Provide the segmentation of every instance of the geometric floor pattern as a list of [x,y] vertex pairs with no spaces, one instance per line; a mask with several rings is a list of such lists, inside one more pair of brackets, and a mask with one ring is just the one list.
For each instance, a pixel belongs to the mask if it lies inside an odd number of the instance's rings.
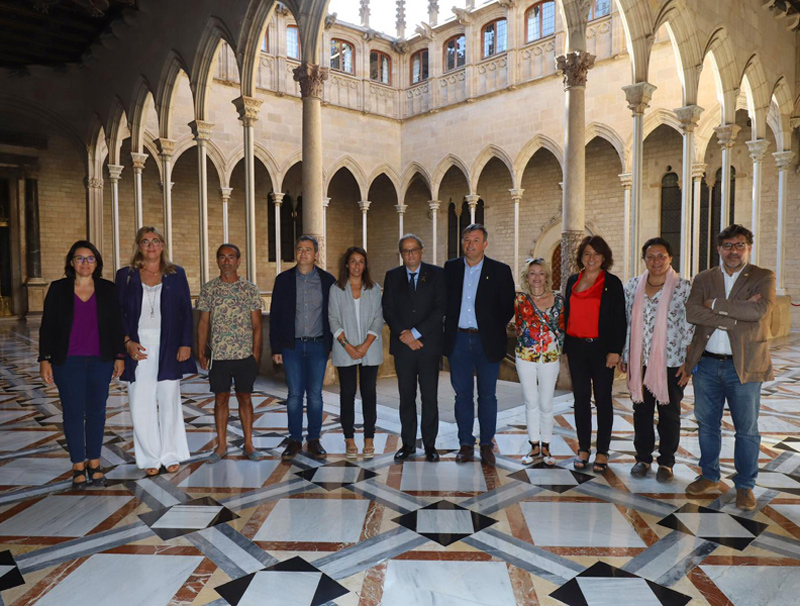
[[615,416],[609,471],[604,475],[571,469],[576,446],[573,410],[568,399],[557,402],[555,435],[551,445],[556,467],[524,466],[520,460],[528,449],[524,410],[516,408],[498,418],[497,465],[456,464],[457,434],[453,424],[441,423],[437,446],[444,454],[438,463],[427,463],[422,452],[399,465],[392,458],[399,445],[397,414],[379,410],[375,459],[347,461],[335,398],[325,400],[322,442],[330,457],[322,463],[301,454],[292,463],[279,460],[288,430],[280,389],[254,391],[256,440],[264,460],[252,462],[241,453],[241,428],[232,398],[228,456],[214,466],[205,462],[214,444],[213,400],[205,376],[189,376],[182,383],[183,410],[192,457],[176,473],[147,478],[134,464],[132,431],[125,384],[112,384],[102,456],[109,486],[73,492],[57,390],[40,382],[36,360],[37,330],[14,324],[0,325],[0,604],[76,606],[317,605],[388,606],[582,604],[644,605],[793,604],[800,593],[800,334],[771,344],[776,380],[763,385],[760,424],[762,435],[756,512],[744,513],[733,507],[733,426],[727,412],[723,419],[723,491],[696,499],[685,494],[686,485],[695,478],[699,453],[691,384],[683,404],[681,441],[671,485],[631,477],[633,441],[632,406],[623,382],[615,384]]

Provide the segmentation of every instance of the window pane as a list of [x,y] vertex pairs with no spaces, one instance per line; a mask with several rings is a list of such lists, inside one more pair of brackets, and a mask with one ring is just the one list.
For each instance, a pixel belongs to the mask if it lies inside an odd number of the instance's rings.
[[541,13],[542,5],[536,5],[528,12],[527,27],[527,43],[538,39],[542,36],[540,28]]
[[294,59],[299,59],[299,51],[298,28],[291,26],[286,28],[286,34],[287,56]]
[[381,55],[381,76],[380,81],[383,83],[388,85],[390,82],[390,64],[388,56],[384,55]]
[[460,36],[456,41],[456,68],[465,65],[466,49],[466,42],[464,36]]
[[422,54],[421,52],[414,55],[412,59],[412,83],[417,83],[421,81],[421,60]]
[[498,53],[505,52],[507,48],[507,22],[505,19],[496,22],[496,30],[497,34],[496,51]]
[[354,73],[353,64],[353,48],[350,44],[342,42],[341,45],[342,61],[342,65],[341,69],[346,72],[350,73]]
[[421,52],[422,70],[422,80],[428,80],[428,50],[424,50]]
[[340,58],[339,45],[337,41],[333,40],[332,39],[330,49],[330,68],[336,70],[340,69]]
[[484,58],[492,55],[496,53],[495,46],[495,33],[494,22],[484,29]]
[[541,35],[542,37],[554,34],[555,24],[555,2],[547,2],[542,5],[542,20]]
[[610,8],[611,0],[595,0],[592,9],[590,13],[589,19],[594,19],[608,15],[610,12]]
[[379,55],[375,52],[370,52],[370,79],[374,81],[380,81],[380,76]]

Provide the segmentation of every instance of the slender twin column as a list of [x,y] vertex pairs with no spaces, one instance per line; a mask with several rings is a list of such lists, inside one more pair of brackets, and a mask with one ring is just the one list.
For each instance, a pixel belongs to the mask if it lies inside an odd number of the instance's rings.
[[777,291],[780,296],[786,294],[785,283],[785,261],[786,235],[785,231],[786,221],[786,212],[787,178],[790,165],[795,154],[791,151],[774,152],[773,154],[779,171],[778,196],[777,236],[776,277]]
[[[104,205],[103,198],[103,179],[95,177],[86,179],[86,184],[88,192],[89,206],[88,236],[90,241],[102,248],[103,230],[103,209]],[[29,181],[32,179],[27,179],[25,184]],[[26,187],[26,197],[28,192]]]
[[[696,105],[690,105],[675,110],[682,127],[683,137],[681,209],[680,263],[679,270],[682,276],[689,277],[691,269],[691,236],[692,198],[693,190],[690,186],[695,155],[694,132],[703,109]],[[694,203],[699,205],[699,199]]]
[[137,232],[143,225],[143,194],[142,173],[145,166],[149,154],[132,152],[131,156],[134,178],[133,186],[134,196],[134,227]]
[[276,261],[276,275],[282,272],[282,251],[281,244],[282,240],[281,229],[281,210],[282,204],[285,194],[280,192],[274,192],[270,194],[274,205],[274,222],[275,228],[274,232]]
[[720,232],[730,224],[730,197],[731,191],[730,187],[731,179],[731,151],[735,143],[736,138],[741,127],[733,124],[719,126],[714,128],[721,148],[721,164],[722,168],[720,189],[721,193],[720,218]]
[[228,187],[220,187],[220,193],[222,201],[223,239],[225,243],[229,243],[229,223],[228,206],[230,197],[232,193],[232,188]]
[[[699,274],[700,254],[701,256],[700,245],[701,204],[702,200],[702,181],[706,171],[707,165],[703,163],[696,163],[692,165],[693,197],[694,201],[692,227],[692,254],[691,277]],[[688,278],[690,276],[683,276]]]
[[631,256],[631,197],[632,177],[631,173],[624,173],[618,175],[622,184],[624,197],[623,218],[623,275],[626,282],[632,277],[629,260]]
[[208,198],[207,194],[208,188],[207,165],[207,143],[210,138],[214,124],[197,120],[189,123],[195,138],[197,145],[198,171],[198,197],[199,231],[200,268],[201,282],[204,284],[210,280],[208,230]]
[[171,175],[172,169],[172,163],[171,159],[173,155],[176,141],[163,138],[158,138],[156,142],[159,152],[159,156],[162,162],[162,199],[163,221],[164,233],[167,240],[167,250],[169,258],[173,259],[172,217],[172,199],[171,195],[172,187]]
[[476,211],[480,196],[476,194],[469,194],[465,196],[466,203],[467,202],[470,214],[470,224],[475,223],[476,219]]
[[432,258],[432,263],[437,265],[438,249],[438,214],[440,206],[440,200],[431,200],[429,202],[430,216],[432,220],[432,247],[433,251]]
[[515,281],[517,283],[520,266],[519,261],[519,213],[522,196],[525,190],[523,189],[508,189],[514,205],[514,240],[513,244],[514,248],[514,258],[513,273]]
[[113,265],[115,273],[121,266],[120,246],[119,211],[119,182],[124,165],[113,165],[109,164],[108,168],[111,185],[111,190],[112,231]]
[[366,252],[367,248],[368,239],[367,228],[367,216],[371,201],[359,201],[358,204],[362,214],[362,247]]
[[755,240],[751,256],[752,264],[758,264],[761,241],[761,200],[762,178],[762,169],[763,159],[769,147],[769,141],[762,139],[747,141],[747,144],[753,164],[752,179],[752,198],[751,221],[751,229],[755,235]]
[[257,284],[256,226],[255,199],[255,162],[254,139],[254,125],[258,118],[258,114],[262,101],[251,97],[242,96],[231,101],[236,108],[243,126],[245,181],[246,238],[247,258],[247,280]]
[[[324,243],[327,239],[327,210],[329,206],[331,199],[330,197],[323,197],[322,202],[322,228],[323,238],[322,240]],[[321,261],[323,269],[327,269],[326,256]]]

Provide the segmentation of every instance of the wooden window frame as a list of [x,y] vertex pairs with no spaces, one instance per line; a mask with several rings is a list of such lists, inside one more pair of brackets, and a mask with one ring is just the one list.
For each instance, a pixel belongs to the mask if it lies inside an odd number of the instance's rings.
[[[340,68],[334,68],[332,64],[333,58],[332,53],[329,59],[330,70],[351,75],[355,75],[356,67],[356,49],[354,43],[342,38],[331,38],[330,42],[330,46],[338,42],[339,61],[341,66]],[[344,57],[343,50],[345,45],[350,47],[352,54],[351,66],[352,70],[348,71],[344,66]]]
[[[428,48],[422,48],[415,52],[411,55],[409,64],[410,74],[410,83],[412,86],[427,81],[430,75],[430,66],[429,61],[430,57]],[[422,64],[420,61],[420,80],[414,82],[414,58],[421,54],[426,53],[428,72],[423,78],[422,75]]]
[[[543,0],[532,5],[527,9],[524,15],[525,31],[525,43],[528,44],[548,37],[554,35],[555,31],[555,16],[556,8],[554,0]],[[548,3],[552,4],[554,13],[553,26],[553,31],[546,34],[542,34],[537,38],[530,39],[529,35],[529,14],[538,6],[542,7]],[[543,9],[539,16],[539,27],[541,32],[543,28]]]
[[[388,53],[375,49],[371,49],[369,52],[369,73],[370,81],[389,86],[392,84],[392,58]],[[372,54],[374,53],[378,55],[379,67],[379,77],[377,80],[372,78]],[[381,60],[382,56],[388,60],[387,75],[386,82],[383,81],[380,76],[382,75],[380,70]]]
[[[443,58],[443,72],[446,73],[456,70],[466,65],[466,36],[464,33],[460,33],[449,38],[445,41],[442,48]],[[448,46],[451,41],[456,41],[462,38],[464,39],[464,63],[458,65],[456,57],[456,63],[453,68],[448,68],[447,62]]]
[[[505,17],[501,17],[484,24],[481,28],[481,49],[483,57],[481,58],[485,59],[505,53],[508,49],[508,19]],[[506,37],[503,50],[497,50],[497,42],[498,38],[497,31],[497,24],[502,21],[506,23]],[[486,37],[487,29],[492,25],[495,38],[495,52],[491,54],[486,54]]]
[[613,6],[613,1],[609,0],[608,5],[608,13],[601,15],[596,15],[597,4],[597,0],[592,0],[592,5],[589,14],[588,21],[591,21],[609,16],[611,14]]
[[[286,26],[286,54],[287,58],[297,61],[300,61],[302,56],[301,51],[300,39],[299,32],[299,28],[296,24],[291,24]],[[296,32],[296,37],[297,41],[295,46],[296,56],[293,56],[290,52],[288,41],[288,31],[293,28]]]

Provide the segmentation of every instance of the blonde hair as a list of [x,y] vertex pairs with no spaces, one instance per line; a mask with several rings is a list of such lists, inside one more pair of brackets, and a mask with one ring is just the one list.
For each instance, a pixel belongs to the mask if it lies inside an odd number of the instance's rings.
[[552,290],[552,272],[548,263],[542,258],[537,258],[535,259],[527,259],[524,264],[520,274],[520,288],[526,293],[531,294],[530,287],[528,282],[527,275],[531,266],[536,265],[540,266],[545,271],[545,291]]
[[140,248],[140,243],[145,234],[152,233],[162,241],[162,246],[160,264],[161,272],[165,274],[173,274],[176,270],[176,266],[170,260],[167,253],[167,243],[165,238],[161,232],[154,226],[142,226],[136,233],[133,245],[133,250],[129,265],[133,269],[142,269],[144,265],[144,258]]

